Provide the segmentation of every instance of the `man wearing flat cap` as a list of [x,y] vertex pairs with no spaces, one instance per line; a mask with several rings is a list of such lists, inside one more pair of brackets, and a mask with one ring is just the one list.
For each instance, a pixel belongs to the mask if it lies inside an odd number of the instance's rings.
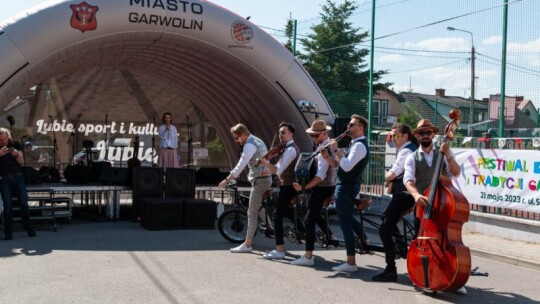
[[[417,207],[425,208],[428,203],[428,198],[423,194],[430,185],[435,171],[435,161],[439,155],[439,153],[443,153],[444,157],[441,174],[448,176],[456,176],[460,174],[460,168],[454,158],[454,156],[447,143],[442,143],[439,149],[436,149],[433,142],[435,135],[439,132],[439,128],[433,125],[429,119],[421,119],[418,123],[416,128],[412,132],[418,139],[420,143],[420,148],[410,154],[405,161],[403,181],[407,189],[414,199]],[[466,294],[466,289],[463,287],[455,292],[461,294]]]

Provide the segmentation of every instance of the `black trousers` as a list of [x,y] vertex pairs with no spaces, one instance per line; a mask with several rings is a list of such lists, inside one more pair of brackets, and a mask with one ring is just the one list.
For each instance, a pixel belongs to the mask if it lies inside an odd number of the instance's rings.
[[[415,202],[413,196],[406,194],[394,194],[388,206],[384,212],[384,217],[379,232],[385,251],[385,257],[387,268],[395,267],[395,261],[396,253],[395,255],[393,232],[400,232],[397,224],[400,220],[404,212],[414,206]],[[404,242],[400,246],[406,246],[406,240],[401,239],[400,242]],[[414,226],[417,226],[416,222]]]
[[291,208],[290,203],[291,199],[298,195],[297,191],[295,190],[293,186],[281,186],[279,192],[276,207],[273,214],[274,228],[275,233],[276,245],[284,245],[284,236],[283,219],[285,212],[293,224],[297,225],[296,230],[302,232],[305,230],[301,220],[295,219],[295,215],[294,208]]
[[313,251],[316,235],[315,231],[316,223],[325,233],[329,233],[329,228],[325,220],[321,215],[321,212],[323,205],[324,200],[333,195],[335,190],[335,185],[330,187],[317,187],[313,188],[313,191],[308,204],[308,209],[305,217],[306,233],[306,251]]

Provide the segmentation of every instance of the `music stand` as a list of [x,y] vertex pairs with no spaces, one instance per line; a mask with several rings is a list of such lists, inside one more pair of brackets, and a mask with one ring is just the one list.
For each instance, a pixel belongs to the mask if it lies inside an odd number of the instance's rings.
[[123,149],[126,147],[130,146],[132,139],[130,138],[116,138],[112,144],[113,147],[120,147],[121,149],[120,163],[120,167],[122,167]]

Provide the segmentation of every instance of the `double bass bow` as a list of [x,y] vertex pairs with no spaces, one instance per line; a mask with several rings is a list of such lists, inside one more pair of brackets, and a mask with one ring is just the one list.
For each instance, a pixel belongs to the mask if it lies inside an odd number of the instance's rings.
[[[436,160],[434,174],[430,185],[424,193],[428,200],[428,204],[423,208],[417,207],[416,216],[421,219],[420,230],[417,238],[410,243],[407,259],[407,267],[409,276],[413,284],[427,291],[454,291],[464,286],[470,276],[471,268],[471,259],[470,250],[462,243],[461,231],[463,224],[469,220],[469,204],[466,198],[452,184],[450,178],[441,175],[444,154],[440,151]],[[449,112],[449,116],[452,120],[445,128],[443,139],[443,144],[452,139],[459,124],[460,113],[455,109]]]

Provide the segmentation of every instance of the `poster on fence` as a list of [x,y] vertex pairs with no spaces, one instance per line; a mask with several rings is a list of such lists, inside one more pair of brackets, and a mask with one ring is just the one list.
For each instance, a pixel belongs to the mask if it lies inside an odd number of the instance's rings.
[[535,212],[540,212],[540,152],[535,150],[509,150],[487,149],[453,149],[456,160],[461,168],[461,173],[454,181],[454,185],[462,192],[471,204],[481,205]]

